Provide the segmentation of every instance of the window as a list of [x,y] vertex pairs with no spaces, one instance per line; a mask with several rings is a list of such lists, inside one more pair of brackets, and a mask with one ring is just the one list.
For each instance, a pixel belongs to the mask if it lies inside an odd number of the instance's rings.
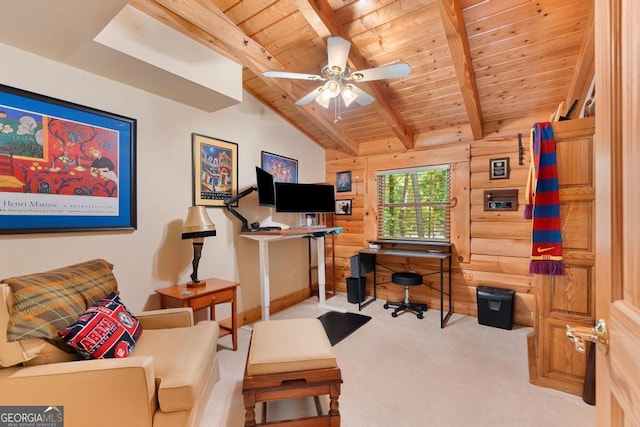
[[386,239],[413,239],[430,240],[450,242],[450,165],[440,165],[431,167],[386,171],[378,172],[378,237]]

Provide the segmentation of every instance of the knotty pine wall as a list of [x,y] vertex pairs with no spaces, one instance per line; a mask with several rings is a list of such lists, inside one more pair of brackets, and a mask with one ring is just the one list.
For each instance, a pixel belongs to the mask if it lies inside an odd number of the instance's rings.
[[[353,199],[352,216],[333,216],[334,224],[343,228],[343,233],[327,240],[327,282],[335,285],[336,291],[346,292],[346,278],[350,276],[350,257],[371,240],[377,238],[376,221],[376,171],[445,163],[453,163],[452,193],[457,205],[452,210],[452,239],[454,246],[452,281],[453,309],[456,313],[477,316],[476,287],[480,285],[512,289],[516,292],[514,310],[514,323],[532,327],[534,304],[532,277],[528,274],[531,222],[523,218],[525,185],[529,166],[528,129],[523,129],[524,161],[520,166],[517,136],[495,140],[481,140],[470,143],[423,149],[416,149],[401,153],[379,154],[331,160],[326,162],[327,182],[335,183],[337,172],[352,171],[352,192],[337,193],[337,199]],[[483,211],[483,191],[490,189],[518,189],[519,202],[518,211],[487,212]],[[432,271],[435,267],[427,262],[395,257],[379,257],[379,261],[396,271],[411,270],[421,273]],[[489,159],[504,157],[510,158],[510,174],[508,179],[489,180]],[[426,287],[411,290],[413,299],[426,303],[433,309],[439,308],[439,294]],[[377,288],[378,299],[402,301],[404,288],[387,282]],[[378,268],[378,283],[389,281],[391,272],[383,268]],[[372,274],[367,277],[367,294],[372,295]],[[436,285],[437,275],[426,277],[427,282]]]

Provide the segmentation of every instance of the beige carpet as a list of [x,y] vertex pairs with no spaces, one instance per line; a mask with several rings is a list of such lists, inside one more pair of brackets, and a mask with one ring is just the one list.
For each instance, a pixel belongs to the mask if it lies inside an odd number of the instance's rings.
[[[378,300],[361,311],[373,319],[333,347],[344,379],[340,399],[341,425],[346,427],[397,426],[465,427],[470,426],[595,427],[595,408],[584,403],[580,397],[532,385],[528,381],[526,336],[532,328],[515,326],[511,331],[479,325],[475,317],[453,315],[447,327],[439,329],[439,310],[429,310],[421,321],[408,312],[392,319],[389,311],[382,308],[384,301]],[[241,384],[250,334],[250,324],[239,330],[239,348],[237,352],[229,350],[231,343],[230,335],[221,339],[219,349],[221,379],[215,386],[200,426],[243,427],[244,415]],[[289,418],[313,410],[313,400],[307,400],[269,403],[268,420]],[[327,311],[316,307],[317,298],[312,298],[272,316],[276,318],[316,317]],[[357,313],[357,305],[348,303],[343,293],[328,300],[329,304]],[[327,401],[323,399],[323,406],[326,411]]]

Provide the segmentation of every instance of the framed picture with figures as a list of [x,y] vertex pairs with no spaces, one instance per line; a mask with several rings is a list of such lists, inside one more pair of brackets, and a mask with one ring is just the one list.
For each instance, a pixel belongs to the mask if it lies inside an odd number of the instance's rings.
[[224,207],[225,200],[238,195],[238,144],[194,133],[192,134],[193,152],[193,204],[197,205],[217,207]]
[[335,214],[338,215],[352,215],[352,199],[337,199],[336,202]]

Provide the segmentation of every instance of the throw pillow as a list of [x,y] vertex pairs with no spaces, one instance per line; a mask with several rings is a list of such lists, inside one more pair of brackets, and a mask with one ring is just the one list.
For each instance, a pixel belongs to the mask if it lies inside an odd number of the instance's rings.
[[142,326],[139,321],[125,306],[117,294],[113,293],[99,301],[93,306],[88,309],[73,323],[68,327],[58,332],[60,337],[86,359],[115,358],[127,357],[133,352],[137,340],[142,332]]
[[10,319],[7,331],[7,341],[16,341],[29,338],[41,338],[51,340],[58,340],[57,332],[67,327],[89,307],[102,298],[117,290],[117,282],[113,274],[113,265],[102,259],[96,259],[45,272],[10,278],[1,281],[11,286],[13,304],[10,308]]

